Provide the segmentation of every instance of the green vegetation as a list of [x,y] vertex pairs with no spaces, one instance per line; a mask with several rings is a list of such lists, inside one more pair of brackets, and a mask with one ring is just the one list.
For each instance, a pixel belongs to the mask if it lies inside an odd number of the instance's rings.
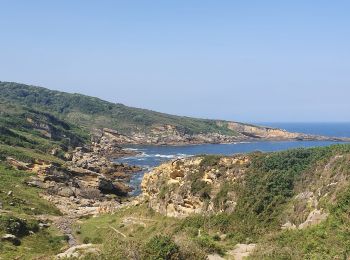
[[64,120],[89,129],[94,128],[102,128],[106,127],[118,130],[124,133],[139,129],[148,132],[152,126],[169,124],[175,126],[179,132],[186,134],[209,133],[219,133],[229,135],[236,135],[237,133],[227,128],[227,124],[217,125],[216,121],[210,120],[176,116],[166,114],[143,109],[128,107],[124,105],[104,101],[100,99],[79,94],[73,94],[50,90],[43,88],[8,82],[0,82],[0,103],[20,104],[38,110],[48,112]]
[[[350,165],[349,161],[350,145],[337,145],[331,147],[308,149],[298,149],[274,153],[254,153],[249,155],[250,163],[247,167],[244,180],[234,184],[230,182],[223,183],[217,190],[202,179],[206,170],[214,169],[221,173],[227,170],[220,162],[221,156],[212,155],[204,156],[197,170],[189,178],[191,184],[189,188],[192,194],[199,197],[209,205],[211,199],[215,210],[222,209],[227,201],[228,194],[234,191],[237,196],[234,213],[221,213],[203,215],[193,215],[183,219],[165,217],[142,205],[124,208],[112,215],[104,215],[94,218],[90,218],[76,224],[75,231],[81,242],[101,244],[101,255],[97,257],[92,255],[86,259],[205,259],[207,254],[216,253],[224,256],[226,251],[231,249],[238,243],[255,243],[259,245],[255,253],[250,257],[257,259],[346,259],[350,257],[350,183]],[[53,228],[39,228],[38,215],[60,215],[59,211],[47,201],[39,197],[40,189],[25,185],[31,173],[15,170],[6,164],[7,157],[12,157],[22,162],[31,163],[42,161],[60,164],[64,163],[64,154],[75,147],[89,143],[89,129],[97,127],[109,127],[125,133],[138,129],[149,132],[152,127],[167,124],[175,126],[177,130],[185,134],[193,134],[215,132],[234,136],[236,132],[229,130],[226,123],[218,124],[214,121],[174,116],[125,106],[78,94],[70,94],[21,84],[0,82],[0,201],[1,205],[0,226],[0,236],[9,233],[16,235],[20,241],[20,245],[15,245],[8,241],[0,241],[0,254],[4,259],[23,258],[44,258],[58,253],[67,243],[66,238]],[[329,178],[343,177],[336,192],[321,199],[318,203],[330,213],[327,220],[318,225],[301,230],[280,230],[286,215],[291,212],[297,224],[304,221],[309,212],[304,204],[292,199],[303,190],[317,192],[320,168],[329,170]],[[165,183],[160,189],[159,198],[163,200],[174,187]],[[334,157],[338,158],[337,164],[333,165],[329,163]],[[325,187],[331,191],[332,187]],[[212,193],[216,196],[211,198]]]
[[[173,259],[163,256],[170,252],[176,252],[176,259],[204,259],[207,254],[216,253],[224,256],[227,250],[232,250],[237,243],[258,243],[258,248],[250,258],[257,259],[345,259],[349,258],[350,238],[349,226],[350,202],[349,165],[350,145],[336,145],[329,147],[306,149],[298,149],[274,153],[254,153],[250,155],[251,161],[247,169],[245,181],[237,184],[225,183],[213,199],[214,204],[224,203],[227,193],[233,190],[237,193],[238,198],[236,209],[233,213],[222,213],[202,215],[194,215],[181,219],[165,217],[151,210],[144,205],[123,209],[114,215],[107,215],[89,219],[77,227],[77,231],[82,239],[88,237],[90,241],[97,241],[103,245],[103,255],[104,259],[112,258],[117,259],[127,259],[132,252],[142,259],[148,254],[153,256],[148,259]],[[283,218],[288,209],[294,202],[294,196],[305,189],[317,188],[316,183],[320,180],[316,173],[321,169],[327,169],[329,176],[337,176],[341,175],[347,178],[340,187],[336,198],[322,199],[322,207],[327,208],[330,213],[328,219],[320,224],[300,230],[282,230]],[[194,182],[203,175],[202,167],[211,167],[221,169],[216,157],[208,157],[200,167],[198,172],[191,176]],[[334,157],[338,160],[335,165],[329,166]],[[300,214],[297,210],[294,214]],[[121,236],[119,232],[126,236]],[[112,249],[119,253],[114,253]]]
[[60,164],[64,164],[64,154],[77,146],[81,146],[89,142],[88,132],[48,112],[48,109],[38,109],[35,105],[26,107],[20,102],[8,100],[2,96],[6,92],[0,92],[0,236],[11,234],[17,237],[11,241],[0,241],[0,254],[2,259],[23,259],[40,259],[55,255],[67,245],[67,238],[63,236],[53,227],[45,228],[39,228],[38,215],[56,216],[60,214],[59,210],[46,200],[40,197],[41,189],[30,187],[26,184],[32,174],[24,171],[16,170],[7,163],[10,157],[18,161],[20,166],[22,162],[30,164],[42,162]]
[[87,239],[94,243],[102,243],[102,254],[97,257],[91,256],[86,259],[197,259],[206,259],[207,253],[212,252],[222,253],[223,249],[218,242],[213,239],[214,235],[205,234],[201,237],[197,237],[198,229],[194,231],[189,228],[184,228],[187,221],[163,216],[146,207],[145,205],[129,208],[124,208],[112,215],[108,214],[93,218],[88,219],[82,223],[77,224],[75,228],[77,236],[83,241]]
[[177,259],[180,257],[179,248],[174,242],[172,239],[167,236],[158,235],[154,237],[153,237],[145,244],[144,249],[144,258],[142,259],[147,259],[152,260],[157,259],[161,260],[162,259]]
[[12,241],[0,241],[0,254],[2,259],[14,259],[18,258],[32,259],[45,258],[57,254],[67,243],[67,238],[63,236],[53,227],[45,228],[39,228],[38,215],[47,215],[54,216],[60,214],[59,210],[46,200],[40,197],[41,189],[29,187],[26,183],[33,173],[17,170],[7,164],[7,158],[11,157],[21,162],[29,163],[44,161],[48,163],[62,164],[64,153],[78,145],[82,145],[88,141],[88,135],[79,128],[71,124],[67,123],[48,113],[24,107],[15,103],[0,102],[0,212],[0,236],[7,234],[13,234],[18,238]]
[[59,210],[47,201],[39,196],[40,189],[32,187],[28,187],[25,183],[32,174],[22,171],[14,170],[5,164],[0,162],[0,201],[2,205],[0,220],[0,236],[10,233],[17,236],[20,239],[14,245],[10,242],[0,242],[0,254],[3,259],[13,259],[17,257],[24,257],[30,259],[37,257],[46,257],[49,255],[57,254],[62,247],[66,245],[66,238],[59,234],[57,230],[51,227],[46,229],[39,229],[39,223],[35,216],[44,214],[55,215],[60,214]]
[[245,180],[246,184],[240,192],[240,199],[237,208],[237,213],[238,217],[245,218],[255,222],[254,228],[257,233],[265,232],[266,228],[276,227],[280,215],[283,210],[283,206],[294,194],[294,187],[296,182],[303,172],[311,169],[315,162],[321,158],[326,159],[330,154],[330,149],[324,148],[316,148],[314,149],[298,149],[268,154],[257,155],[253,160]]
[[50,257],[60,252],[61,248],[67,245],[67,237],[60,235],[58,231],[51,227],[47,229],[42,229],[32,234],[25,236],[20,239],[20,245],[16,246],[9,242],[0,242],[0,254],[3,259],[50,259]]
[[[2,203],[2,209],[13,212],[13,213],[31,215],[48,214],[55,215],[59,214],[58,208],[56,208],[47,201],[39,197],[40,189],[35,188],[27,186],[25,183],[29,178],[31,174],[26,172],[15,170],[9,167],[2,163],[0,163],[0,200]],[[9,192],[12,192],[12,195],[8,195]]]
[[193,181],[191,185],[191,193],[195,195],[199,195],[200,197],[204,199],[207,199],[211,196],[209,195],[211,191],[211,186],[204,181],[199,179],[197,179]]
[[24,162],[31,163],[37,160],[43,160],[49,162],[62,163],[64,158],[64,153],[77,146],[80,146],[88,142],[90,136],[86,132],[74,125],[61,120],[51,114],[24,107],[14,102],[0,102],[0,160],[5,160],[8,156]]
[[224,205],[227,199],[227,195],[230,191],[234,190],[233,184],[231,183],[224,183],[221,188],[219,192],[217,194],[214,199],[214,205],[216,208],[220,208],[221,205]]
[[5,216],[0,216],[0,233],[9,233],[14,235],[18,237],[22,237],[26,236],[30,234],[30,232],[38,232],[39,228],[38,221],[33,220],[29,220],[29,221],[25,219],[19,218],[12,216],[7,216],[3,215]]
[[203,167],[212,167],[217,165],[219,161],[222,156],[218,155],[203,155],[203,158],[201,162],[200,161],[200,166]]
[[55,148],[65,151],[73,147],[81,145],[88,140],[88,134],[72,124],[69,124],[48,113],[26,108],[20,105],[16,105],[7,103],[0,103],[0,143],[11,146],[21,147],[36,150],[45,153]]
[[347,187],[338,197],[337,203],[330,206],[330,215],[327,220],[320,224],[304,230],[297,230],[285,231],[274,234],[273,236],[263,240],[262,245],[252,258],[257,259],[267,258],[272,259],[329,259],[348,259],[350,256],[350,233],[349,229],[350,225],[350,220],[349,216],[350,212],[350,186]]

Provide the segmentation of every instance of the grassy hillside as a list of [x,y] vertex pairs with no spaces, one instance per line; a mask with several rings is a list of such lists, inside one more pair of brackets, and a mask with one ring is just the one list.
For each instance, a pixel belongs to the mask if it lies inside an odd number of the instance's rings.
[[[214,199],[217,203],[224,202],[229,192],[235,189],[238,199],[235,211],[231,213],[218,212],[214,214],[195,214],[182,219],[164,216],[143,205],[127,208],[113,215],[105,215],[87,220],[76,226],[76,232],[82,241],[102,244],[102,259],[206,259],[206,255],[215,253],[227,257],[226,252],[233,249],[237,243],[257,243],[256,251],[249,258],[256,259],[348,259],[350,244],[349,221],[350,203],[350,145],[337,145],[331,147],[308,149],[300,149],[274,153],[258,153],[250,154],[251,161],[248,166],[244,181],[231,185],[230,181],[224,183]],[[285,230],[281,228],[287,219],[292,219],[295,224],[303,223],[313,207],[307,199],[297,199],[306,192],[318,193],[318,208],[324,208],[329,214],[325,221],[302,229]],[[223,171],[228,170],[218,164],[219,156],[206,157],[199,166],[214,171]],[[168,188],[173,189],[175,184],[171,184]],[[97,259],[92,256],[86,259]],[[203,200],[209,200],[207,195]]]
[[236,132],[228,129],[224,125],[220,127],[212,120],[208,120],[185,117],[175,116],[143,109],[129,107],[121,104],[116,104],[99,99],[79,94],[71,94],[28,85],[6,82],[0,82],[0,101],[23,105],[32,108],[52,113],[60,118],[87,128],[97,128],[108,127],[125,133],[131,130],[136,130],[148,132],[151,126],[158,125],[170,124],[176,127],[180,132],[189,134],[204,133],[220,133],[234,136]]
[[[31,175],[27,172],[14,170],[7,166],[6,163],[0,161],[0,200],[1,204],[0,213],[0,237],[9,233],[16,235],[20,240],[20,246],[17,246],[10,242],[1,241],[0,246],[0,256],[4,259],[39,259],[44,259],[49,255],[53,255],[58,253],[62,247],[67,245],[66,238],[59,233],[54,227],[44,228],[40,228],[40,223],[36,216],[45,214],[54,215],[60,215],[59,211],[51,204],[39,196],[40,189],[32,187],[28,187],[25,183]],[[12,194],[8,195],[10,191]]]
[[18,241],[13,242],[5,241],[0,241],[0,256],[4,259],[47,259],[48,255],[54,255],[60,252],[62,247],[67,246],[67,238],[52,226],[45,228],[40,227],[40,216],[56,216],[60,214],[59,210],[52,204],[40,197],[41,189],[33,187],[29,187],[26,183],[33,174],[26,171],[14,170],[7,162],[8,156],[22,162],[31,163],[41,161],[52,162],[60,164],[64,163],[64,154],[74,147],[83,145],[89,141],[88,134],[81,129],[56,117],[52,114],[21,106],[15,102],[0,102],[0,237],[9,234],[16,235]]
[[[15,103],[4,102],[0,103],[0,159],[9,156],[15,157],[24,161],[29,161],[34,158],[40,159],[55,160],[62,158],[65,152],[74,147],[79,146],[89,141],[88,134],[74,125],[61,120],[51,114],[28,108],[19,105]],[[56,156],[50,156],[51,153]]]

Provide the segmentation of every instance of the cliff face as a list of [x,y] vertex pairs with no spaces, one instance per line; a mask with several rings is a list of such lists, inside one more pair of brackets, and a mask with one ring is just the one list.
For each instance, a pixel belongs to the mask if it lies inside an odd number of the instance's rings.
[[[184,217],[194,213],[232,212],[236,206],[237,195],[235,191],[228,188],[243,178],[246,169],[249,164],[249,157],[243,156],[227,157],[205,156],[179,160],[163,164],[155,169],[150,173],[145,175],[142,184],[142,189],[149,202],[150,206],[157,211],[167,216],[180,217]],[[221,195],[225,195],[225,201],[221,201]]]
[[328,216],[327,205],[335,202],[337,195],[349,185],[349,177],[348,166],[350,162],[350,152],[339,149],[340,145],[332,148],[323,148],[307,150],[295,150],[278,153],[258,153],[245,155],[225,156],[199,156],[166,163],[156,168],[145,176],[142,183],[143,194],[150,207],[164,215],[175,217],[186,217],[196,213],[208,215],[221,213],[234,214],[240,214],[244,217],[250,214],[260,218],[262,223],[265,216],[270,221],[275,217],[280,229],[301,229],[325,220]]
[[233,122],[227,122],[227,127],[232,130],[236,131],[242,134],[243,135],[254,138],[271,139],[290,139],[290,140],[299,138],[303,139],[307,136],[299,133],[292,133],[282,129],[270,128],[266,127],[256,126],[244,124]]

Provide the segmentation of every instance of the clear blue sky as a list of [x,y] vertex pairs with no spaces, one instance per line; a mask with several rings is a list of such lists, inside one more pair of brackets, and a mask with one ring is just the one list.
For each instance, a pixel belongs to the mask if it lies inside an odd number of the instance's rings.
[[48,88],[97,96],[110,101],[176,114],[209,118],[220,118],[247,122],[280,121],[350,121],[350,1],[301,0],[281,1],[208,1],[204,0],[94,1],[83,0],[33,1],[0,0],[0,81],[12,81],[43,86]]

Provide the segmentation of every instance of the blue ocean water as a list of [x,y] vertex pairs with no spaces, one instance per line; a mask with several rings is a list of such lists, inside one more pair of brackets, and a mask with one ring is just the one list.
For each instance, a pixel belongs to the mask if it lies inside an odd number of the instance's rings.
[[[338,143],[337,142],[321,141],[285,141],[281,142],[277,141],[261,141],[259,142],[241,142],[230,144],[210,144],[196,145],[174,146],[129,146],[128,149],[133,149],[139,151],[139,155],[117,159],[116,161],[142,167],[144,169],[137,173],[133,174],[130,183],[134,189],[130,195],[137,195],[141,193],[140,186],[144,173],[159,165],[163,162],[177,158],[181,158],[201,154],[214,154],[231,155],[237,153],[245,153],[255,151],[262,151],[264,152],[284,150],[293,148],[325,146]],[[263,125],[274,127],[283,128],[289,131],[301,132],[305,133],[341,137],[350,137],[350,123],[328,124],[309,124],[299,123],[295,124],[287,123],[266,123]]]

